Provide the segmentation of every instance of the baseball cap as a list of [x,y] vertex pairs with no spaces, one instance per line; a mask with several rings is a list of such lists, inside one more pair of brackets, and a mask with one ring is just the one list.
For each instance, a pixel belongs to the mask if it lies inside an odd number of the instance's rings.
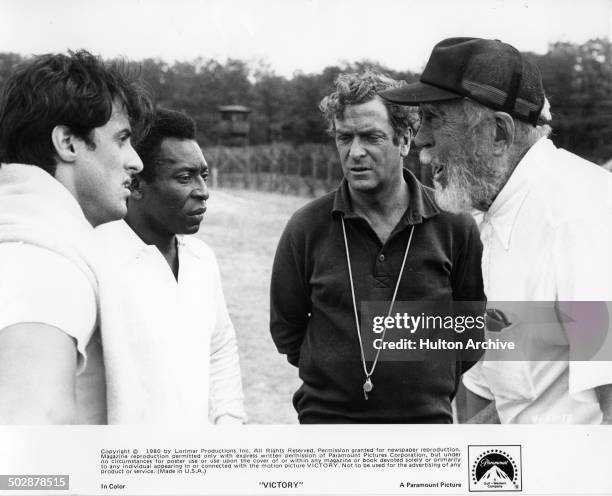
[[492,109],[506,112],[517,118],[536,125],[545,99],[541,75],[537,66],[524,58],[516,48],[502,41],[477,38],[457,37],[443,40],[435,45],[419,81],[402,87],[386,90],[379,93],[382,98],[397,104],[412,105],[468,97]]

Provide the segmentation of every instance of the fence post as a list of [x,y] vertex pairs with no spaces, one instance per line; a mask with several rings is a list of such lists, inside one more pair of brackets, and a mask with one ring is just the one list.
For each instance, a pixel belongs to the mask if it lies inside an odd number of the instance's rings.
[[220,163],[221,150],[219,145],[217,145],[214,150],[213,154],[214,158],[212,163],[211,170],[212,181],[211,185],[214,190],[219,186],[219,176],[221,168]]

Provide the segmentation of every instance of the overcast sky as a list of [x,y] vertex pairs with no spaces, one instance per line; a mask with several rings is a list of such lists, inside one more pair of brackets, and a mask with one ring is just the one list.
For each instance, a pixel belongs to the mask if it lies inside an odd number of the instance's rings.
[[610,37],[612,22],[611,0],[250,0],[0,0],[0,51],[27,54],[82,48],[107,56],[123,55],[132,58],[158,57],[171,62],[175,60],[192,60],[199,56],[224,61],[229,57],[250,61],[265,60],[278,74],[289,76],[295,71],[317,72],[327,65],[366,59],[376,60],[394,69],[421,71],[434,44],[444,38],[454,36],[475,36],[501,39],[523,50],[545,53],[549,42],[566,41],[581,43],[593,37]]

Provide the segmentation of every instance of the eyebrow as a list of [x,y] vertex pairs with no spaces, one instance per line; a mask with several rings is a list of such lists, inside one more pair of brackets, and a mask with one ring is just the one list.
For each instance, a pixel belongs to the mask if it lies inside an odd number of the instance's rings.
[[447,101],[441,102],[435,105],[433,104],[422,104],[421,109],[440,118],[445,119],[453,113],[453,107],[451,102],[456,101],[454,100]]
[[[209,169],[207,162],[201,162],[197,164],[193,163],[188,163],[176,170],[175,172],[183,172],[187,171],[192,172],[208,171]],[[158,159],[158,164],[174,164],[179,162],[171,158]]]
[[423,104],[419,107],[422,112],[426,112],[437,115],[444,115],[444,111],[438,106],[435,106],[431,104]]
[[[363,134],[376,133],[387,134],[382,129],[374,127],[369,127],[357,130],[357,134]],[[340,129],[336,128],[336,134],[354,134],[353,130],[345,129]]]
[[114,136],[117,137],[127,134],[128,136],[132,136],[133,134],[132,130],[130,127],[126,127],[117,131]]

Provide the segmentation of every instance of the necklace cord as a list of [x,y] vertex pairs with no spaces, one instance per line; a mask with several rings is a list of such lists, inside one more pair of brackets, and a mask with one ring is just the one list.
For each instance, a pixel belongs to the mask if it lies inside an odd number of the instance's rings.
[[[374,371],[379,359],[381,348],[377,349],[377,351],[369,373],[367,369],[360,327],[355,294],[354,283],[352,273],[348,243],[344,218],[344,216],[341,216],[341,221],[345,247],[351,291],[355,321],[363,369],[367,380],[369,380]],[[414,231],[414,225],[412,225],[411,230],[404,254],[402,264],[398,276],[390,305],[387,314],[387,318],[391,314],[398,292],[400,282],[403,274]],[[384,342],[386,331],[386,326],[381,336],[381,342]]]
[[368,374],[366,364],[362,341],[361,336],[360,327],[357,309],[355,292],[350,259],[347,237],[344,219],[342,215],[341,220],[345,247],[351,291],[352,300],[353,304],[354,315],[358,337],[358,340],[360,348],[361,359],[363,367],[364,372],[367,378],[369,378],[370,374]]

